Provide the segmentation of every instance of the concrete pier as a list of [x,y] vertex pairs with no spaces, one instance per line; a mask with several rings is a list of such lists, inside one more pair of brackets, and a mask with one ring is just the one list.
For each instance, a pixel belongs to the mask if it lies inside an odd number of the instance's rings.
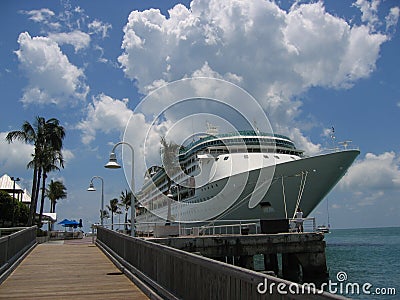
[[[231,263],[249,269],[254,270],[254,255],[263,254],[265,271],[273,271],[276,275],[280,275],[285,279],[297,282],[307,282],[324,281],[328,276],[325,253],[325,246],[324,235],[317,233],[282,233],[278,234],[231,235],[178,237],[160,238],[149,238],[150,241],[163,244],[178,249],[190,252],[198,253],[203,256],[225,262]],[[281,263],[278,262],[281,257]]]

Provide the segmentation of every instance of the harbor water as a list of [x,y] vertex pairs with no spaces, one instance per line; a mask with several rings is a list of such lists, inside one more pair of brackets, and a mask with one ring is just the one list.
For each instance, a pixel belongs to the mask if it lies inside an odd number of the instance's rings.
[[[400,299],[400,227],[394,228],[345,229],[332,229],[330,233],[325,234],[327,267],[329,271],[329,280],[326,284],[331,283],[331,288],[327,287],[324,290],[353,299],[365,299],[369,300],[384,299]],[[263,270],[263,258],[258,254],[254,259],[254,265],[256,270]]]
[[[337,284],[339,288],[341,282],[344,289],[344,296],[355,299],[400,299],[400,227],[396,228],[345,229],[331,230],[331,233],[325,235],[325,239],[327,244],[326,251],[327,263],[331,281]],[[345,290],[346,284],[350,287],[352,283],[355,288],[357,283],[360,288],[360,293],[351,293],[351,289],[349,289],[350,293],[346,294]],[[363,284],[368,293],[362,291]]]

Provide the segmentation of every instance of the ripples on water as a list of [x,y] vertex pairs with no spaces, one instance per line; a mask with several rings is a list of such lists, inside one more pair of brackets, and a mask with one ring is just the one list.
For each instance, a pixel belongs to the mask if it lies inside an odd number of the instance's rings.
[[336,275],[339,272],[346,272],[348,277],[347,282],[363,284],[368,282],[373,285],[372,291],[375,287],[384,288],[395,288],[397,295],[393,296],[371,295],[352,295],[351,298],[364,299],[400,299],[400,228],[375,228],[371,229],[352,229],[334,230],[330,233],[325,235],[327,246],[326,252],[328,268],[332,282],[337,282]]

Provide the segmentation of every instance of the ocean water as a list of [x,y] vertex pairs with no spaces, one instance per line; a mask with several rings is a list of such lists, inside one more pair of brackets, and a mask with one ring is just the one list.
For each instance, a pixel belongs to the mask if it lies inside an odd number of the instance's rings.
[[[338,294],[340,294],[340,283],[343,291],[342,295],[354,299],[400,299],[400,227],[395,228],[348,229],[331,230],[331,233],[325,235],[327,263],[331,281],[337,284]],[[350,284],[357,284],[360,288],[360,293],[353,293]],[[363,284],[367,292],[366,294],[362,290]],[[348,293],[346,293],[346,284],[348,288]],[[387,295],[395,293],[395,295]]]

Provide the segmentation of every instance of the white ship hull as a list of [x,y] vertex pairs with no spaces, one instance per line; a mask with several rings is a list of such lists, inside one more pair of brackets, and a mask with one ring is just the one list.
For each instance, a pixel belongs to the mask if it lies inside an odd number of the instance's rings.
[[[159,224],[167,219],[169,208],[171,221],[184,223],[195,222],[204,223],[213,220],[236,220],[292,218],[297,207],[300,206],[306,218],[342,177],[358,155],[359,150],[345,150],[326,154],[293,160],[284,159],[274,167],[267,166],[259,168],[246,166],[249,171],[241,172],[239,167],[228,177],[219,176],[217,169],[206,185],[196,189],[194,200],[201,198],[203,201],[196,203],[190,203],[171,201],[170,208],[166,206],[137,216],[136,225],[138,231],[145,231],[152,230],[152,222]],[[273,174],[273,179],[270,185],[266,181],[263,176],[268,173]]]

